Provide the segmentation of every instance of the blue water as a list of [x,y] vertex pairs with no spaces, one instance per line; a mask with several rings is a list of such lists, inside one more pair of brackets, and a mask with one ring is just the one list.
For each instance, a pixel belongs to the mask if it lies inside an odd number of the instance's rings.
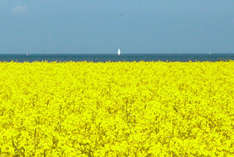
[[0,54],[0,62],[7,62],[11,61],[20,62],[27,62],[42,61],[46,61],[50,62],[55,61],[59,62],[74,61],[80,61],[101,62],[105,62],[110,61],[114,62],[119,61],[180,61],[184,62],[189,61],[223,61],[234,60],[234,54],[124,54],[120,56],[115,55],[99,54],[94,55],[94,54],[83,55],[79,54],[58,54],[60,55],[53,54],[47,55],[43,54],[39,54],[29,55],[28,56],[24,55],[4,54]]

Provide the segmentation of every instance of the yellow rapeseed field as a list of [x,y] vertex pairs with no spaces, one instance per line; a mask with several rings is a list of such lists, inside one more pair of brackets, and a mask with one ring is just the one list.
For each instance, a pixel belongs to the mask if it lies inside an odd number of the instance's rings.
[[126,156],[147,157],[184,157],[197,156],[201,157],[218,156],[234,156],[234,61],[226,62],[109,62],[103,63],[81,62],[66,62],[62,63],[50,62],[38,62],[28,63],[4,62],[0,63],[0,156],[22,156],[29,157],[33,156],[60,157],[86,157],[117,156],[122,157]]

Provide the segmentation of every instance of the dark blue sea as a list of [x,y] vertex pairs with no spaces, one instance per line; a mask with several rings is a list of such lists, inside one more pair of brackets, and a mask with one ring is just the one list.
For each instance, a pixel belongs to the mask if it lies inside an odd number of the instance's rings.
[[75,62],[79,61],[98,62],[105,62],[112,61],[110,62],[127,61],[179,61],[185,62],[190,61],[225,61],[234,60],[234,53],[232,54],[124,54],[119,56],[115,54],[33,54],[29,55],[9,54],[0,54],[0,62],[8,62],[12,61],[19,62],[29,62],[40,61],[55,62],[53,61],[60,62],[75,61]]

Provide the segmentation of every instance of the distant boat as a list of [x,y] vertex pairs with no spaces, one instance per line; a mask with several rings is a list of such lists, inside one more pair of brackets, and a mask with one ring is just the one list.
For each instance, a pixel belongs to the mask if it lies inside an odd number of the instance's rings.
[[119,48],[117,54],[119,57],[121,53],[120,49]]
[[29,56],[30,52],[30,50],[27,50],[26,55],[27,56]]
[[212,55],[212,51],[210,50],[208,54],[211,55]]

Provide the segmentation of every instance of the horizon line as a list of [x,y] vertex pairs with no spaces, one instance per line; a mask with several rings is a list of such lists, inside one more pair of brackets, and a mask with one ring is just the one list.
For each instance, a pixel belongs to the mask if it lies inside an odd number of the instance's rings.
[[[179,53],[173,52],[175,53],[170,52],[162,53],[126,53],[122,52],[121,55],[200,55],[198,54],[205,55],[219,55],[219,54],[223,55],[228,54],[234,54],[234,52],[217,52],[211,53],[207,52],[193,53],[195,52],[191,53]],[[46,53],[1,53],[0,51],[0,55],[29,55],[27,56],[36,55],[115,55],[118,53],[76,53],[78,52],[72,53],[58,53],[54,52]]]

